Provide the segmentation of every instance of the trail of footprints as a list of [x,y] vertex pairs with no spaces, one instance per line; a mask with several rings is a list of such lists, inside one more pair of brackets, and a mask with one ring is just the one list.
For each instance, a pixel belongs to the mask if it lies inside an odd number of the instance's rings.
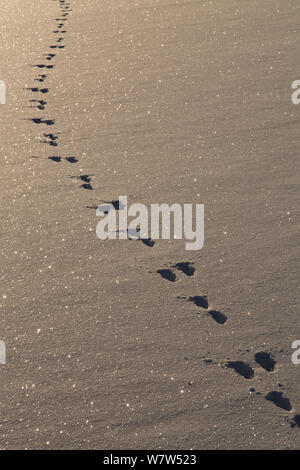
[[[223,325],[228,321],[227,317],[223,312],[214,309],[210,309],[207,295],[196,295],[194,296],[178,296],[177,298],[191,303],[198,307],[198,313],[202,315],[204,314],[209,316],[218,324]],[[192,276],[196,273],[192,262],[180,262],[173,265],[162,268],[156,271],[163,279],[169,282],[174,283],[179,280],[179,274],[187,276]],[[240,360],[233,361],[228,359],[226,362],[222,363],[222,367],[233,370],[237,374],[248,380],[254,379],[255,375],[255,369],[247,362]],[[293,411],[289,398],[285,396],[283,390],[273,390],[265,394],[264,398],[283,410],[289,412]],[[267,351],[259,351],[254,356],[254,360],[256,364],[264,369],[268,373],[275,371],[276,362],[271,353]],[[292,428],[296,427],[300,428],[300,414],[294,414],[293,418],[287,417],[286,418]],[[256,391],[254,387],[250,387],[250,392],[259,395],[262,393]],[[214,363],[210,358],[203,361],[207,364],[212,364]],[[278,384],[279,389],[283,387],[282,384]]]
[[[55,126],[55,120],[48,118],[45,114],[46,108],[48,103],[45,98],[50,94],[50,90],[45,84],[51,70],[55,68],[55,58],[60,50],[65,49],[64,41],[67,30],[66,28],[68,17],[72,11],[71,7],[71,3],[64,0],[58,0],[61,13],[59,17],[54,20],[57,22],[56,28],[53,32],[55,39],[54,43],[49,46],[50,50],[43,54],[46,63],[39,63],[30,66],[39,70],[39,74],[33,80],[39,84],[25,89],[34,94],[34,98],[30,99],[30,104],[29,108],[33,108],[44,112],[40,116],[26,119],[37,125],[50,127]],[[71,179],[79,182],[79,188],[90,191],[94,190],[92,180],[95,175],[83,174],[81,169],[79,175],[70,175]],[[41,143],[52,148],[59,148],[60,132],[51,131],[53,132],[44,132],[42,135]],[[57,154],[48,156],[49,160],[56,164],[64,161],[70,164],[76,164],[80,161],[74,156],[62,156]],[[149,247],[153,247],[156,243],[150,238],[139,237],[137,240]],[[120,210],[119,201],[110,202],[116,210]],[[97,209],[98,205],[86,207]],[[134,237],[130,238],[129,232],[129,240],[136,240]],[[32,158],[40,158],[38,155]]]
[[[46,111],[47,101],[41,96],[50,94],[50,90],[44,84],[49,76],[46,74],[56,66],[52,63],[60,50],[65,49],[65,45],[63,44],[64,36],[67,32],[66,25],[69,16],[72,11],[70,2],[63,0],[58,0],[60,8],[61,14],[59,18],[56,18],[57,28],[53,32],[55,35],[55,43],[48,47],[52,50],[42,55],[47,63],[40,63],[31,66],[41,71],[34,80],[40,85],[25,89],[38,96],[30,100],[31,105],[30,108],[34,108],[40,111]],[[41,143],[52,147],[59,147],[60,132],[52,132],[44,132]],[[60,163],[64,161],[70,164],[76,164],[79,160],[74,156],[67,156],[63,157],[59,155],[51,155],[47,158],[54,163]],[[34,124],[50,127],[55,125],[55,119],[49,119],[43,115],[40,116],[28,119]],[[80,187],[86,190],[93,190],[90,175],[81,175],[77,176],[71,176],[72,179],[75,179],[81,182]]]
[[[65,48],[64,42],[64,36],[67,32],[66,27],[68,17],[71,12],[71,4],[63,0],[59,0],[59,4],[61,11],[60,18],[56,18],[57,24],[57,29],[52,32],[55,34],[56,39],[54,44],[50,45],[51,52],[47,52],[43,56],[47,62],[46,64],[37,64],[32,66],[41,71],[34,80],[41,85],[26,89],[35,94],[42,95],[30,100],[31,108],[35,108],[40,111],[46,111],[47,101],[41,97],[48,94],[51,91],[43,84],[47,79],[47,73],[55,67],[54,60],[58,52]],[[219,325],[225,325],[228,319],[226,315],[221,311],[210,308],[207,295],[196,295],[194,296],[178,296],[177,298],[193,305],[197,307],[197,313],[201,315],[206,315]],[[169,282],[174,283],[178,281],[180,276],[194,276],[195,270],[192,262],[179,262],[157,270],[156,272],[163,279]],[[246,380],[254,379],[255,375],[255,369],[248,363],[241,360],[234,361],[228,360],[222,364],[222,367],[232,370]],[[264,399],[285,411],[289,412],[293,411],[290,401],[281,390],[273,390],[265,395]],[[255,354],[254,359],[256,364],[264,369],[267,373],[271,373],[275,370],[276,362],[270,353],[266,351],[262,351]],[[70,176],[70,178],[80,182],[80,187],[89,191],[93,190],[92,181],[94,175],[84,174]],[[41,142],[52,147],[59,147],[60,132],[45,132]],[[78,159],[74,156],[64,157],[57,155],[52,155],[47,158],[54,163],[60,163],[64,160],[70,164],[74,164],[78,163]],[[30,120],[37,125],[53,126],[56,121],[41,116]],[[154,248],[155,242],[150,238],[130,238],[130,232],[128,238],[140,242],[150,248]],[[296,427],[300,428],[300,415],[295,413],[292,418],[286,417],[292,428]],[[109,201],[117,211],[122,209],[119,205],[119,201]],[[211,359],[204,359],[205,364],[215,364]],[[249,392],[261,395],[252,386]],[[86,206],[91,209],[97,209],[98,205]],[[279,389],[284,386],[278,384]]]
[[[220,364],[219,362],[215,362],[210,359],[204,359],[204,361],[207,365],[214,364],[220,365],[224,368],[231,369],[246,380],[250,380],[255,379],[255,368],[248,362],[240,360],[235,361],[229,360]],[[272,390],[264,395],[265,400],[272,403],[281,409],[288,412],[293,412],[293,408],[288,396],[287,398],[282,390]],[[261,351],[254,354],[254,362],[268,373],[271,373],[275,371],[276,361],[270,352],[266,351]],[[286,420],[290,424],[291,428],[300,427],[300,415],[296,413],[293,417],[286,416]],[[249,391],[260,396],[262,392],[256,391],[255,387],[250,387]],[[277,383],[278,388],[282,389],[284,385]]]
[[[199,307],[198,312],[199,314],[206,315],[212,318],[216,323],[224,325],[227,321],[227,316],[223,313],[221,311],[209,308],[208,299],[206,295],[197,295],[188,297],[182,296],[178,296],[177,298],[185,300],[192,303],[198,307]],[[179,262],[167,268],[159,269],[156,271],[162,278],[172,283],[178,281],[178,272],[182,273],[187,276],[193,276],[195,272],[195,269],[192,262]]]

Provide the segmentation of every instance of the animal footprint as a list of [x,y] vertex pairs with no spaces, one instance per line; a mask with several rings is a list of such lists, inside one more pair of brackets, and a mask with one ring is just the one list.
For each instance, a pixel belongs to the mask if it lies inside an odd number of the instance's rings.
[[273,391],[271,392],[269,392],[265,397],[265,399],[272,402],[278,407],[287,411],[291,411],[292,409],[292,407],[289,399],[285,397],[284,398],[283,392]]
[[66,157],[65,160],[72,164],[79,162],[77,161],[79,160],[74,157]]
[[40,118],[34,118],[30,119],[26,119],[29,120],[35,123],[36,124],[44,124],[48,126],[50,126],[54,124],[56,122],[53,120],[44,120]]
[[71,178],[79,179],[84,182],[83,183],[80,187],[84,188],[82,189],[93,190],[93,188],[91,184],[91,176],[95,176],[93,175],[81,175],[79,176],[72,176]]
[[42,68],[53,69],[54,67],[54,65],[53,65],[38,64],[34,65],[31,67]]
[[292,419],[288,421],[290,424],[291,428],[295,428],[296,427],[300,428],[300,415],[298,414],[296,414]]
[[[195,270],[195,268],[191,265],[194,263],[188,262],[179,262],[174,265],[170,266],[174,269],[176,269],[182,272],[186,275],[188,276],[192,276],[194,274]],[[156,272],[166,279],[172,281],[170,282],[175,282],[176,278],[176,274],[170,269],[163,269]],[[167,273],[165,272],[170,273],[167,275],[163,275],[160,273]],[[175,280],[170,280],[173,279]]]
[[83,187],[81,188],[88,190],[93,190],[93,188],[91,184],[89,183],[84,183],[79,187]]
[[47,58],[45,59],[49,61],[52,60],[56,55],[57,54],[52,54],[48,53],[49,54],[45,54],[43,55]]
[[[151,248],[155,245],[154,239],[153,241],[151,238],[152,237],[145,238],[139,235],[140,230],[138,227],[137,229],[131,230],[127,230],[129,240],[132,241],[140,241],[145,245]],[[159,272],[158,270],[157,272]]]
[[[62,157],[58,156],[51,156],[49,157],[48,158],[48,159],[53,161],[57,163],[60,163],[62,161]],[[76,163],[79,161],[74,157],[65,157],[64,159],[70,163]]]
[[195,269],[192,265],[194,264],[190,262],[180,262],[173,265],[173,269],[174,268],[179,270],[188,276],[190,276],[194,275],[195,271]]
[[47,76],[46,74],[39,74],[38,76],[41,78],[36,78],[33,80],[41,82],[45,81],[45,80]]
[[59,137],[51,133],[48,134],[44,133],[44,137],[49,139],[50,140],[45,140],[41,142],[46,143],[50,145],[51,146],[58,146],[58,143],[56,141],[58,138]]
[[48,159],[54,162],[59,163],[61,162],[61,157],[57,156],[52,156],[48,157]]
[[151,239],[151,237],[147,238],[139,238],[143,244],[149,247],[153,247],[155,244],[154,240]]
[[113,200],[115,201],[111,201],[111,203],[113,206],[115,210],[123,210],[125,207],[125,205],[121,202],[118,200]]
[[228,361],[225,365],[226,368],[230,368],[243,377],[248,380],[253,378],[254,376],[254,371],[251,366],[247,363],[242,361]]
[[227,317],[222,312],[215,310],[209,310],[208,313],[217,323],[221,324],[225,324],[227,321]]
[[276,365],[276,361],[273,358],[270,353],[262,351],[255,354],[255,361],[268,372],[274,371],[275,365]]
[[174,273],[169,269],[160,269],[156,271],[156,272],[161,275],[161,277],[171,282],[175,282],[177,278],[176,279],[176,274]]
[[44,110],[47,103],[46,101],[42,100],[30,100],[30,102],[32,102],[39,103],[35,106],[30,107],[32,108],[38,108],[40,110]]
[[44,93],[48,93],[49,91],[49,89],[47,88],[40,89],[36,87],[31,87],[33,88],[26,88],[26,90],[28,90],[34,93],[39,92]]
[[199,307],[204,309],[208,309],[208,301],[207,296],[203,295],[205,296],[198,296],[190,297],[187,299],[188,301],[193,303]]
[[202,295],[204,296],[196,296],[190,297],[186,300],[193,303],[198,307],[206,311],[205,313],[213,318],[213,320],[220,324],[225,324],[227,321],[227,316],[221,312],[217,310],[211,309],[209,309],[209,305],[207,295]]

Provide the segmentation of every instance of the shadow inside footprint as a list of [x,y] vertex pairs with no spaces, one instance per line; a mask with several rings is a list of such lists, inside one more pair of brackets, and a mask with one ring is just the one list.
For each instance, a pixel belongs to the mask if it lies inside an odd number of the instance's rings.
[[195,268],[191,265],[194,263],[188,262],[178,262],[180,263],[176,263],[173,267],[181,271],[188,276],[192,276],[195,272]]
[[47,75],[45,74],[39,74],[39,78],[36,78],[34,79],[35,81],[44,82],[47,77]]
[[32,87],[30,88],[26,88],[26,90],[28,90],[34,93],[38,92],[39,90],[39,88],[37,87]]
[[228,361],[226,365],[227,368],[231,368],[232,369],[240,375],[244,377],[246,379],[252,379],[254,376],[254,371],[249,364],[242,361]]
[[115,210],[123,210],[125,207],[125,205],[121,202],[118,200],[113,200],[115,201],[111,201],[111,203],[113,206]]
[[93,190],[93,188],[91,184],[89,183],[84,183],[79,187],[83,187],[81,188],[88,190]]
[[259,352],[255,354],[255,361],[268,372],[273,371],[274,371],[275,366],[276,362],[273,358],[270,353],[266,352]]
[[47,103],[46,101],[42,100],[30,100],[30,102],[37,103],[37,105],[35,106],[31,106],[31,108],[38,108],[40,110],[44,110]]
[[79,176],[71,176],[71,178],[79,179],[80,180],[84,182],[80,187],[84,188],[82,189],[93,190],[93,188],[91,184],[91,177],[89,176],[95,176],[93,175],[81,175]]
[[49,120],[51,119],[44,120],[40,118],[34,118],[30,119],[27,120],[29,120],[36,124],[44,124],[48,126],[51,126],[55,124],[55,121],[53,120]]
[[300,428],[300,415],[298,414],[294,416],[292,420],[289,421],[290,423],[291,428],[298,427]]
[[60,162],[61,162],[61,157],[57,156],[51,156],[49,157],[48,158],[48,159],[53,161],[57,163]]
[[50,61],[57,55],[55,54],[49,54],[51,53],[43,55],[46,57],[46,60]]
[[167,280],[171,282],[175,282],[176,281],[176,277],[175,273],[174,273],[169,269],[161,269],[156,271],[158,272],[157,273],[161,275],[161,277],[162,277]]
[[227,318],[222,312],[215,310],[211,310],[207,313],[218,323],[221,324],[225,324],[227,320]]
[[271,392],[270,392],[265,396],[266,400],[273,402],[278,407],[287,411],[291,411],[292,407],[289,399],[283,396],[283,392],[273,391]]
[[41,68],[53,69],[54,67],[54,65],[37,64],[36,64],[31,66],[37,68],[43,69]]
[[52,146],[58,146],[58,143],[56,141],[58,138],[59,137],[51,133],[47,134],[45,133],[43,134],[45,138],[50,139],[48,140],[44,140],[41,142],[49,145]]
[[189,297],[188,300],[190,302],[192,302],[199,307],[204,309],[208,309],[208,301],[207,296],[192,296],[194,297]]
[[155,242],[150,238],[140,238],[141,242],[145,245],[149,247],[153,247],[155,244]]
[[82,175],[73,177],[70,178],[75,178],[79,179],[84,182],[86,183],[90,183],[91,181],[90,175]]

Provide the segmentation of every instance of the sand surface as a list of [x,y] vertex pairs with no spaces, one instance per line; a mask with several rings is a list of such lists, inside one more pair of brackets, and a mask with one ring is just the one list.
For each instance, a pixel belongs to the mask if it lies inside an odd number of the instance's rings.
[[[300,428],[292,421],[300,410],[300,366],[293,365],[291,343],[299,338],[299,156],[300,108],[291,103],[291,83],[299,78],[300,10],[299,0],[191,0],[68,0],[11,0],[0,4],[0,30],[1,44],[0,77],[7,85],[7,104],[0,106],[1,197],[0,263],[0,338],[7,343],[7,364],[0,366],[0,445],[2,449],[294,449],[300,447]],[[153,247],[139,241],[99,241],[96,236],[96,206],[116,199],[125,194],[131,203],[205,203],[205,247],[199,251],[186,251],[183,241],[158,240]],[[190,276],[173,265],[187,261],[196,269]],[[189,298],[207,296],[209,309],[202,308]],[[177,277],[173,283],[156,271],[169,268]],[[208,310],[219,311],[227,321],[219,323]],[[255,354],[268,353],[262,361]]]

